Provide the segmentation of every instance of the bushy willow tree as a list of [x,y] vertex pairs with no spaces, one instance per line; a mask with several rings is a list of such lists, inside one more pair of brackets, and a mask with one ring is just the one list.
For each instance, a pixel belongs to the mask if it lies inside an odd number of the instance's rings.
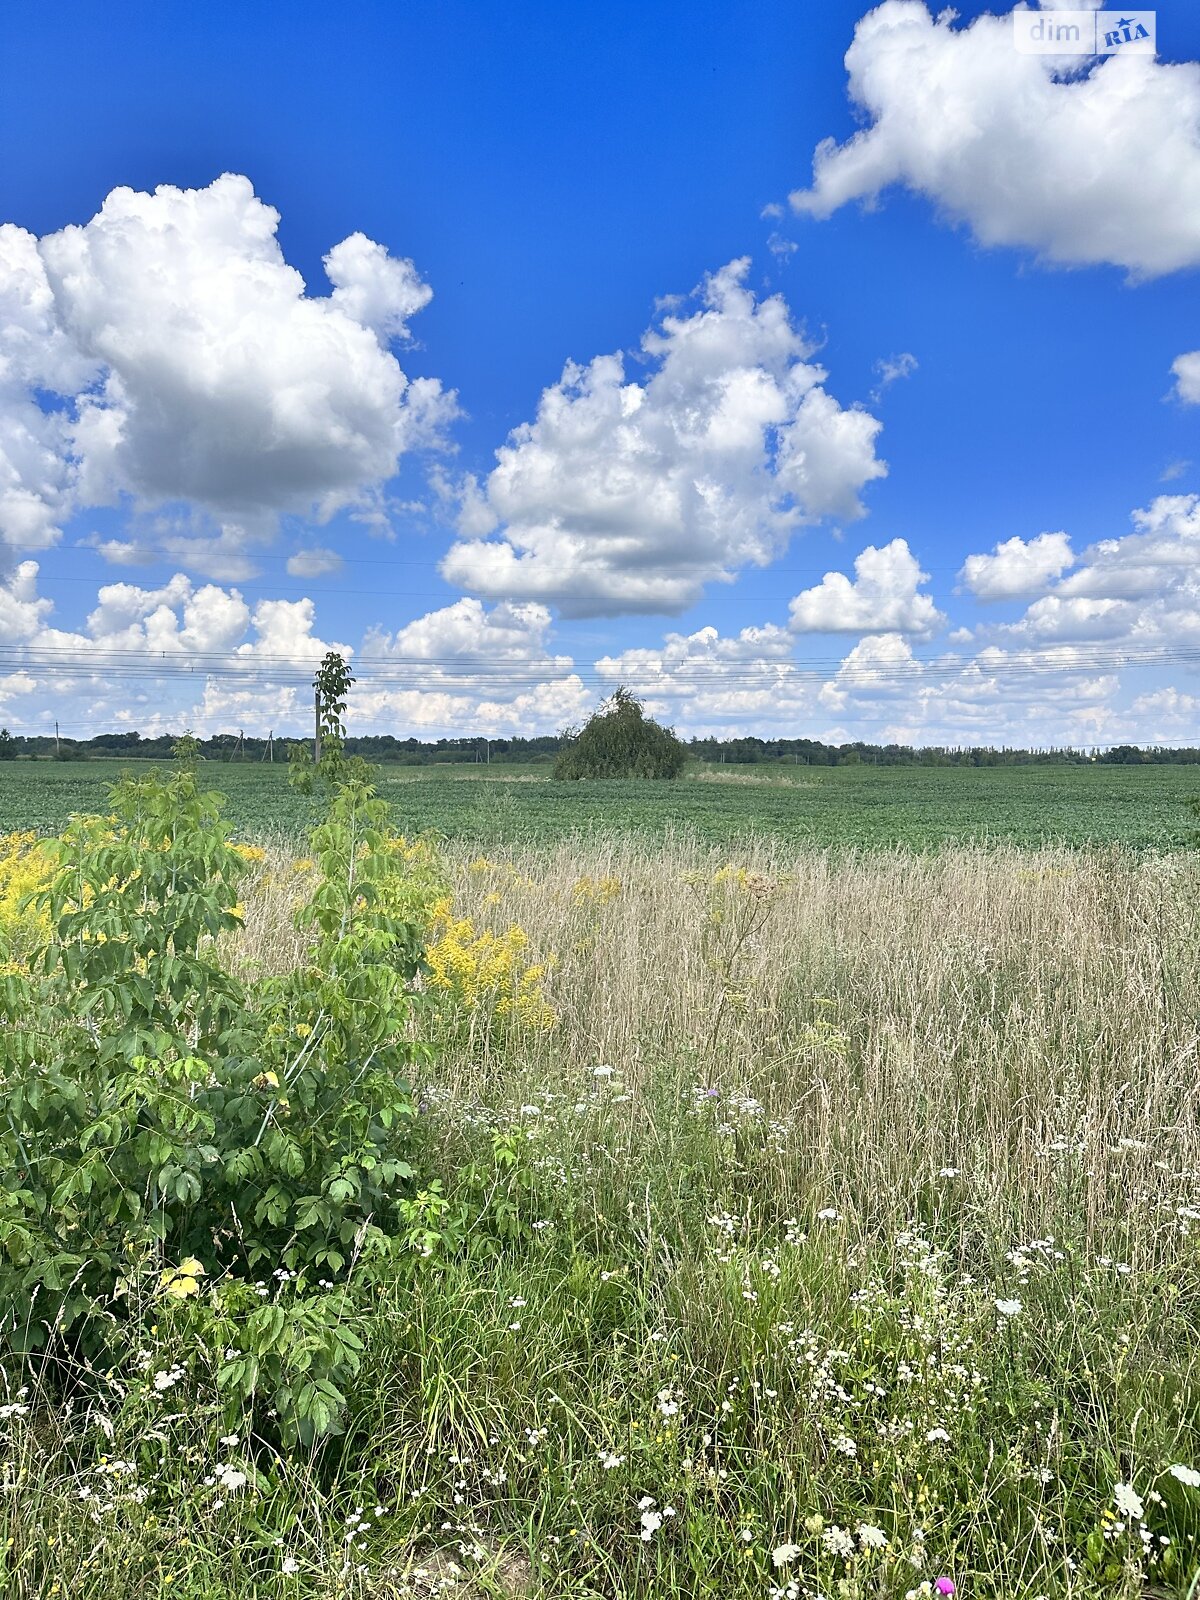
[[688,758],[685,748],[673,731],[646,717],[642,703],[627,687],[619,686],[580,730],[569,733],[569,742],[556,759],[554,778],[573,780],[581,779],[630,778],[673,779],[679,776]]

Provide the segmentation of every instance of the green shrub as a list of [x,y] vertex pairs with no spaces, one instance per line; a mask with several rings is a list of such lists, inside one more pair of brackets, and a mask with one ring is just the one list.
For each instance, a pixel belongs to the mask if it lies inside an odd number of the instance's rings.
[[339,1377],[354,1369],[354,1339],[345,1330],[346,1291],[370,1285],[413,1232],[422,1251],[445,1208],[432,1188],[414,1221],[410,1068],[416,1056],[412,981],[423,959],[420,929],[391,910],[404,857],[388,847],[385,805],[358,776],[340,785],[311,843],[318,882],[300,916],[312,939],[301,969],[248,991],[223,963],[221,936],[241,926],[238,885],[246,866],[221,819],[219,797],[201,793],[187,765],[170,776],[127,777],[112,790],[113,816],[75,819],[55,847],[59,869],[47,896],[53,933],[26,976],[15,972],[0,982],[0,1086],[7,1110],[0,1140],[0,1318],[14,1352],[100,1363],[137,1345],[127,1326],[137,1307],[182,1309],[234,1352],[224,1382],[231,1408],[268,1395],[285,1433],[310,1438],[337,1425]]
[[556,758],[553,777],[567,780],[630,778],[671,779],[679,776],[687,762],[686,749],[673,732],[645,716],[643,704],[628,690],[619,686]]

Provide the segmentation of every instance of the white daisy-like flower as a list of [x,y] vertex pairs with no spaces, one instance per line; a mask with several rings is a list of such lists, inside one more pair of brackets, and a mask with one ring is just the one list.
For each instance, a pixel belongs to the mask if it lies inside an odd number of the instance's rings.
[[1189,1488],[1200,1488],[1200,1471],[1187,1465],[1175,1463],[1171,1465],[1168,1470],[1177,1481]]
[[1123,1515],[1140,1521],[1144,1514],[1144,1505],[1142,1500],[1130,1484],[1118,1482],[1113,1487],[1113,1501],[1117,1508]]
[[802,1547],[794,1543],[786,1542],[774,1548],[771,1557],[773,1564],[777,1569],[786,1565],[797,1558],[802,1552]]
[[645,1542],[649,1542],[654,1534],[661,1528],[663,1521],[663,1515],[655,1510],[647,1510],[642,1513],[640,1519],[641,1527],[640,1538]]
[[1022,1302],[1017,1299],[998,1299],[994,1303],[996,1309],[1003,1317],[1008,1318],[1014,1317],[1022,1311]]

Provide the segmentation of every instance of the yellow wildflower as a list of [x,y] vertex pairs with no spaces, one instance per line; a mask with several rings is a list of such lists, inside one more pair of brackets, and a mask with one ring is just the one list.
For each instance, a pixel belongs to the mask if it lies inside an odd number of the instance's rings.
[[32,897],[47,887],[53,874],[53,864],[44,845],[32,830],[0,835],[0,958],[19,966],[22,958],[45,938],[49,931],[49,919],[46,912],[32,903]]
[[206,1268],[195,1257],[188,1257],[175,1269],[168,1269],[161,1273],[159,1282],[160,1290],[169,1298],[180,1300],[197,1295],[199,1291],[199,1278],[206,1275]]
[[558,1018],[542,990],[551,962],[535,963],[525,959],[530,937],[518,924],[513,923],[502,933],[477,929],[471,918],[455,917],[449,895],[433,904],[431,922],[431,935],[426,954],[430,987],[452,995],[469,1010],[488,1012],[497,1019],[511,1019],[525,1027],[543,1031],[553,1027]]

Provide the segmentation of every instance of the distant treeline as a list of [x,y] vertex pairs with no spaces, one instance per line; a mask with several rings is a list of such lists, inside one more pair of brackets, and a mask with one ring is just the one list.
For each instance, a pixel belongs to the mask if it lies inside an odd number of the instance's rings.
[[[836,746],[804,738],[691,739],[688,752],[698,761],[715,764],[836,766],[866,764],[885,766],[955,766],[1070,765],[1097,762],[1116,764],[1200,764],[1200,747],[1176,748],[1120,745],[1104,749],[1049,748],[1041,749],[880,745],[856,742]],[[347,738],[346,751],[379,763],[406,765],[551,762],[567,741],[565,736],[551,735],[528,738],[456,738],[431,741],[376,735]],[[83,740],[40,735],[20,736],[0,728],[0,758],[83,760],[101,758],[168,759],[176,735],[145,738],[135,732],[111,732]],[[290,740],[273,740],[225,732],[200,741],[200,752],[209,761],[286,762]]]

